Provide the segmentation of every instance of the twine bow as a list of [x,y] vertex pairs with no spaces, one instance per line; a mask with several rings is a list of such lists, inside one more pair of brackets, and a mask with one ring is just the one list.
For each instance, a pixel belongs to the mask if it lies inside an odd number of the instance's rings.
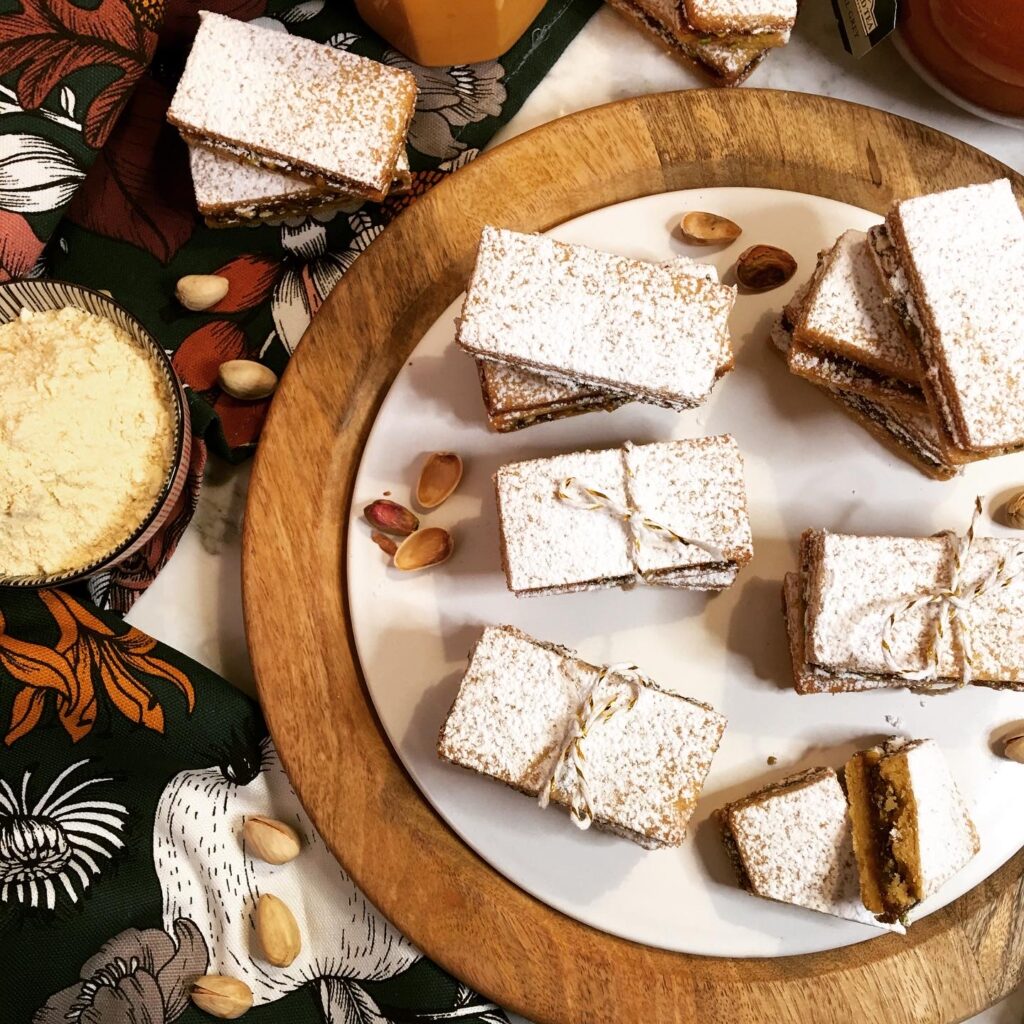
[[[969,556],[974,542],[976,525],[982,511],[982,501],[978,496],[970,524],[965,534],[958,539],[953,531],[944,531],[944,535],[958,540],[953,556],[953,570],[949,586],[924,591],[914,597],[893,606],[883,625],[881,644],[886,665],[890,672],[909,682],[924,684],[910,688],[915,692],[943,693],[961,689],[973,680],[973,626],[972,615],[974,603],[984,595],[994,590],[1008,588],[1024,576],[1024,565],[1019,564],[1022,550],[1015,552],[1010,563],[1002,555],[987,576],[970,585],[964,578]],[[926,606],[938,606],[938,611],[926,652],[927,666],[919,670],[902,669],[897,665],[892,649],[892,639],[896,624]],[[962,664],[960,678],[940,686],[940,646],[947,635],[953,636],[961,648]]]
[[[573,774],[567,788],[569,792],[569,813],[574,823],[582,830],[588,829],[593,821],[593,806],[587,778],[584,744],[591,732],[623,710],[628,712],[635,706],[643,685],[655,685],[644,676],[636,665],[624,663],[602,667],[587,690],[567,730],[558,755],[540,789],[538,801],[540,808],[546,808],[554,791],[559,773],[566,762],[571,763]],[[601,697],[598,692],[607,680],[619,678],[625,685]]]
[[641,509],[619,503],[602,491],[579,482],[573,477],[567,477],[561,481],[556,492],[559,499],[574,508],[585,511],[602,511],[629,524],[635,548],[639,549],[644,536],[664,546],[691,545],[709,554],[717,561],[727,561],[726,556],[721,549],[698,539],[684,536],[647,516]]

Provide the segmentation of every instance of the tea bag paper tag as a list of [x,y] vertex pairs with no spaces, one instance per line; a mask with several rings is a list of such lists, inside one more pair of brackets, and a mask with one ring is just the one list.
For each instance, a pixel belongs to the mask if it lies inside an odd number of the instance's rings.
[[898,0],[831,0],[837,20],[845,49],[858,59],[867,54],[895,29]]

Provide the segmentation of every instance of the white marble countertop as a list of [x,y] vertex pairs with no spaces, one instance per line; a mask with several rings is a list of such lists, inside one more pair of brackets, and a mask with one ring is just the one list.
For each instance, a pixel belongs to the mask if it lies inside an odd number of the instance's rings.
[[[254,690],[242,625],[240,579],[240,528],[249,476],[249,466],[236,468],[214,463],[209,470],[197,513],[168,566],[127,617],[131,622],[226,677],[248,693]],[[1018,171],[1024,171],[1024,132],[983,121],[947,102],[917,78],[888,41],[859,62],[843,51],[828,0],[805,4],[790,46],[771,55],[749,80],[749,85],[821,94],[878,107],[940,129],[990,153]],[[494,144],[570,112],[634,95],[703,86],[699,76],[677,64],[608,9],[603,7],[579,35],[516,116],[497,134]],[[1024,991],[975,1018],[973,1024],[1019,1024],[1024,1017]]]

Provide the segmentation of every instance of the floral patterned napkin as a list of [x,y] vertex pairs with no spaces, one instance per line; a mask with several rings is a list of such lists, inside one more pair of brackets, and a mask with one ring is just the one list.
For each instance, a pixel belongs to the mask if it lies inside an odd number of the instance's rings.
[[[343,0],[171,0],[165,17],[161,0],[0,0],[0,278],[42,274],[110,291],[160,339],[190,391],[194,436],[233,462],[246,458],[256,443],[269,402],[239,402],[217,389],[217,366],[229,358],[258,359],[280,373],[316,310],[356,257],[403,207],[469,160],[515,112],[599,4],[599,0],[551,0],[521,40],[497,62],[442,68],[422,68],[386,46]],[[412,71],[420,90],[409,142],[413,191],[383,203],[259,227],[207,229],[195,212],[186,148],[164,116],[188,51],[200,9],[209,9],[307,37]],[[167,560],[189,519],[200,484],[206,447],[194,444],[192,487],[164,534],[115,571],[92,580],[91,596],[99,604],[124,612]],[[173,299],[175,281],[190,273],[218,273],[231,280],[229,295],[206,314],[188,312]]]
[[[256,358],[280,372],[319,305],[363,249],[403,207],[474,156],[518,107],[596,8],[600,0],[551,0],[522,40],[498,62],[439,69],[417,67],[373,36],[343,0],[167,0],[90,0],[0,0],[0,280],[43,274],[110,291],[163,342],[188,388],[194,435],[191,481],[163,532],[146,549],[80,591],[0,592],[0,949],[7,953],[0,983],[0,1018],[42,1024],[158,1024],[207,1020],[187,999],[190,981],[206,971],[242,978],[254,992],[253,1024],[413,1024],[430,1021],[498,1022],[506,1016],[426,960],[374,910],[330,855],[306,818],[277,759],[256,706],[214,674],[118,619],[163,566],[190,520],[201,483],[207,447],[235,462],[252,452],[267,404],[236,402],[216,388],[216,367],[230,357]],[[208,230],[195,213],[185,147],[164,117],[202,9],[214,9],[410,69],[421,86],[408,149],[414,180],[412,194],[340,213],[230,230]],[[264,890],[284,898],[299,920],[304,949],[290,969],[273,969],[259,957],[252,924],[253,903]],[[286,820],[304,836],[304,852],[289,864],[273,867],[248,856],[240,837],[243,820],[254,813]],[[232,281],[227,298],[206,313],[187,312],[173,299],[174,282],[185,273],[220,273]]]
[[[361,894],[318,837],[295,797],[255,705],[224,680],[105,612],[60,590],[6,594],[0,616],[0,706],[5,746],[0,762],[0,945],[6,968],[0,975],[0,1018],[11,1024],[195,1024],[210,1020],[189,1002],[189,989],[196,976],[221,973],[245,981],[256,1002],[244,1019],[255,1024],[413,1024],[451,1020],[466,1024],[499,1024],[506,1015],[426,960]],[[298,921],[303,948],[289,969],[273,969],[261,957],[252,921],[254,903],[263,892],[285,900]],[[281,866],[268,865],[246,851],[241,826],[253,814],[285,821],[297,830],[304,841],[299,857]]]

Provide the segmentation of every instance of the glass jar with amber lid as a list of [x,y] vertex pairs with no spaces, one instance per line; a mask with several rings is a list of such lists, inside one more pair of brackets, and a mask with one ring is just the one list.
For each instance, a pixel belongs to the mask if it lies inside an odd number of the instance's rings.
[[546,0],[356,0],[356,7],[363,19],[393,46],[415,62],[427,66],[438,66],[476,62],[494,59],[507,50],[518,40],[544,6]]

